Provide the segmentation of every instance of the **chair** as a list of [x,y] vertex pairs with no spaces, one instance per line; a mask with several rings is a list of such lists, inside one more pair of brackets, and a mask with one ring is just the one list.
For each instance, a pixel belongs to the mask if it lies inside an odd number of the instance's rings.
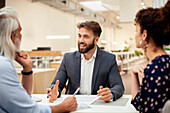
[[161,108],[159,112],[162,113],[170,113],[170,99],[168,100],[167,101],[162,109]]

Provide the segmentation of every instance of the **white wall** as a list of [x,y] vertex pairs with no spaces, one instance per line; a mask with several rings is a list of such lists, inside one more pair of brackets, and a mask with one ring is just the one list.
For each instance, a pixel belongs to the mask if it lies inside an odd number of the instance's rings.
[[105,45],[105,50],[111,52],[109,51],[114,50],[112,43],[113,39],[114,41],[115,36],[114,32],[114,28],[110,27],[105,27],[105,29],[103,29],[103,33],[104,31],[103,35],[103,39],[107,41],[107,45]]
[[[125,46],[125,41],[129,42],[128,43],[128,46],[130,46],[130,51],[134,51],[135,47],[136,49],[135,38],[135,27],[133,22],[131,23],[122,23],[118,25],[122,28],[120,29],[116,29],[115,32],[115,40],[117,43],[116,47],[115,45],[115,50],[123,50],[126,45]],[[133,40],[130,40],[131,37]]]
[[[7,0],[7,1],[6,5],[12,7],[16,9],[19,15],[19,19],[21,23],[23,29],[22,31],[23,37],[22,41],[21,48],[25,50],[30,50],[35,49],[38,47],[52,47],[52,50],[61,50],[62,52],[66,52],[70,51],[70,48],[77,48],[77,34],[78,30],[76,26],[78,22],[88,20],[87,18],[79,17],[75,15],[65,12],[59,10],[42,3],[36,2],[30,2],[30,0]],[[103,31],[100,38],[98,45],[101,47],[105,47],[105,50],[109,51],[113,50],[124,49],[124,41],[129,39],[130,37],[134,38],[134,32],[135,32],[133,23],[129,23],[121,24],[119,25],[123,28],[121,29],[117,29],[107,26],[107,27],[103,25],[100,23],[101,26]],[[69,39],[63,39],[47,40],[46,37],[48,35],[69,35],[72,37]],[[99,42],[102,40],[106,40],[108,44],[104,45],[103,45]],[[113,45],[111,41],[117,41],[117,45]]]
[[[16,9],[19,15],[19,19],[22,27],[23,28],[22,32],[23,36],[21,48],[25,50],[30,50],[35,49],[38,47],[46,46],[47,47],[52,47],[52,51],[53,50],[70,51],[70,47],[75,47],[76,43],[76,23],[76,16],[53,8],[44,4],[36,2],[37,3],[33,3],[27,0],[7,0],[7,1],[6,5],[12,7]],[[72,37],[69,39],[63,39],[47,40],[46,37],[48,35],[69,35]]]

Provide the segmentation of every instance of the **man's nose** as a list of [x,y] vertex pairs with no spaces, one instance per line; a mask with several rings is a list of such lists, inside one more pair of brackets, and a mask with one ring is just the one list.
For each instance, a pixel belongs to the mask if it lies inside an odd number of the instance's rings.
[[84,42],[84,38],[82,37],[80,37],[79,40],[80,42]]

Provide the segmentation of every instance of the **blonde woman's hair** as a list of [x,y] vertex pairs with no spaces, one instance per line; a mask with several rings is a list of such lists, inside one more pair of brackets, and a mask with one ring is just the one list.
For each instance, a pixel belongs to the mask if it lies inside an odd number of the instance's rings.
[[16,48],[11,39],[11,36],[12,32],[13,32],[15,36],[19,27],[19,23],[17,18],[18,18],[16,11],[12,8],[10,7],[6,7],[1,9],[0,10],[0,54],[8,58],[13,61],[15,58]]

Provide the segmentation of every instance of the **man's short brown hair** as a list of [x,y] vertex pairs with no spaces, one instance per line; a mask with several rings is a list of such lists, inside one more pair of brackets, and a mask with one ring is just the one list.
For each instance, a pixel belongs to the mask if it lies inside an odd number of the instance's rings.
[[102,31],[101,27],[100,27],[99,23],[98,23],[94,21],[87,21],[77,24],[77,28],[81,29],[79,28],[85,28],[93,31],[94,37],[97,38],[95,37],[100,37],[100,35]]

